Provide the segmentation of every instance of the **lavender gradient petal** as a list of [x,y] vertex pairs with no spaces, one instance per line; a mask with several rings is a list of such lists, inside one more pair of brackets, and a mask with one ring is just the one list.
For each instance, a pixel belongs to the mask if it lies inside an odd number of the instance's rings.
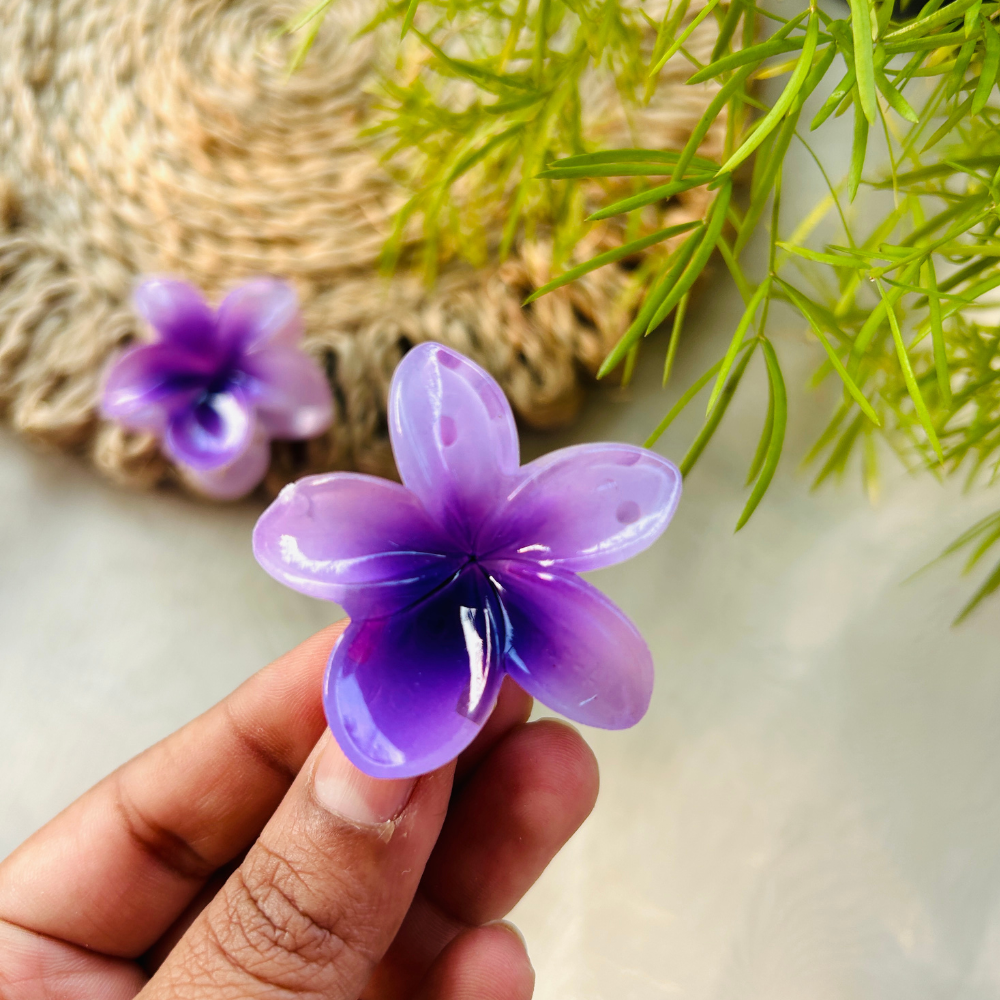
[[324,684],[324,705],[331,730],[347,757],[368,775],[385,778],[413,776],[429,772],[455,758],[475,737],[493,709],[501,681],[499,617],[495,596],[478,569],[470,567],[452,583],[409,610],[385,618],[352,621],[331,655]]
[[340,603],[352,617],[380,617],[410,606],[450,579],[466,560],[456,552],[411,492],[394,482],[360,474],[336,473],[307,477],[285,487],[260,518],[253,534],[254,554],[263,568],[280,582],[307,595]]
[[599,591],[573,573],[543,570],[521,560],[483,564],[496,582],[505,616],[506,645],[504,663],[506,672],[534,698],[575,722],[607,729],[629,728],[641,719],[649,706],[654,676],[651,654],[639,632],[625,614]]
[[228,294],[219,307],[217,317],[219,341],[225,345],[247,353],[269,345],[292,347],[297,345],[302,336],[303,324],[295,291],[289,284],[274,278],[260,277],[245,283]]
[[267,347],[243,357],[239,367],[249,378],[250,392],[260,423],[272,438],[300,439],[313,437],[328,429],[333,417],[333,403],[329,383],[312,358],[292,347]]
[[153,344],[131,348],[118,357],[108,371],[103,387],[101,407],[105,416],[133,429],[162,431],[172,416],[187,407],[202,393],[207,375],[207,367],[199,356],[172,344]]
[[493,558],[520,558],[575,571],[591,570],[617,563],[640,553],[662,534],[675,512],[681,494],[682,476],[672,462],[647,449],[624,444],[585,444],[556,451],[522,468],[522,480],[511,492],[482,533],[479,550]]
[[423,343],[412,349],[399,364],[391,384],[389,400],[389,430],[396,462],[404,484],[417,495],[432,516],[454,536],[471,546],[483,519],[509,490],[518,466],[518,440],[512,410],[498,385],[483,369],[456,352],[435,343]]
[[166,453],[176,461],[197,470],[220,469],[233,463],[247,449],[256,429],[251,409],[243,393],[236,389],[203,396],[190,406],[173,417],[167,427],[163,442]]
[[159,334],[163,342],[179,345],[206,355],[215,353],[217,349],[215,315],[203,298],[198,289],[186,282],[170,278],[149,278],[139,284],[133,296],[133,302],[138,312]]
[[197,470],[187,466],[179,466],[180,476],[195,490],[205,496],[215,500],[228,501],[239,499],[252,492],[264,477],[270,462],[270,446],[266,436],[258,430],[246,450],[230,464],[216,469]]

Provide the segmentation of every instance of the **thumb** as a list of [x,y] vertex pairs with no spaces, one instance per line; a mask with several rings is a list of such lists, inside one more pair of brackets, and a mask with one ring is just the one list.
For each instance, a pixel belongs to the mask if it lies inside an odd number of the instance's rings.
[[260,1000],[304,994],[339,1000],[355,1000],[393,939],[413,897],[447,810],[453,775],[452,764],[421,778],[382,780],[369,777],[350,764],[328,732],[319,741],[287,795],[242,863],[181,939],[140,995],[143,1000],[182,996],[191,1000],[216,1000],[237,996]]

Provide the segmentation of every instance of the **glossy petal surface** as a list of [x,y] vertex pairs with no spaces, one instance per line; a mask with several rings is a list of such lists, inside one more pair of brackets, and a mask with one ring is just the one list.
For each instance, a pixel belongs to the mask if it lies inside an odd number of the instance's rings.
[[638,630],[621,610],[590,584],[571,573],[545,570],[519,560],[484,564],[498,582],[507,635],[504,668],[516,682],[538,700],[576,722],[609,730],[631,727],[645,714],[651,697],[654,675],[650,652]]
[[135,347],[122,354],[111,367],[105,380],[102,399],[102,411],[106,416],[134,429],[162,431],[171,416],[188,406],[202,394],[208,370],[200,356],[171,344],[153,344]]
[[272,346],[253,352],[242,360],[241,369],[251,378],[252,396],[259,420],[270,437],[285,439],[302,439],[314,437],[328,428],[333,416],[332,398],[328,382],[315,362],[296,348]]
[[681,493],[681,473],[673,464],[650,450],[623,444],[585,444],[556,451],[522,468],[523,478],[496,511],[482,536],[480,551],[496,557],[527,558],[544,565],[579,571],[596,569],[633,557],[661,535],[675,512]]
[[270,277],[261,277],[249,281],[230,292],[219,306],[217,317],[219,342],[229,348],[236,348],[242,353],[254,351],[268,345],[294,347],[300,341],[303,327],[296,294],[293,288],[285,282]]
[[200,470],[185,466],[178,467],[182,476],[198,493],[216,500],[225,501],[238,499],[248,494],[262,481],[270,462],[270,447],[266,436],[258,430],[246,449],[231,464],[217,468]]
[[[633,726],[647,710],[653,686],[653,660],[640,634],[622,611],[574,572],[620,562],[650,545],[670,522],[681,493],[681,474],[669,461],[642,448],[619,444],[593,444],[564,449],[519,469],[517,435],[511,411],[497,383],[473,362],[438,344],[426,343],[411,350],[399,365],[389,392],[389,431],[403,486],[368,477],[339,474],[310,478],[285,490],[259,521],[253,545],[259,562],[275,577],[301,592],[341,602],[353,619],[329,661],[323,697],[330,727],[349,759],[375,777],[416,776],[446,763],[470,743],[491,709],[505,672],[544,704],[581,723],[613,729]],[[247,386],[264,381],[249,371]]]
[[172,458],[196,470],[218,469],[234,462],[248,446],[255,430],[252,412],[243,392],[233,390],[206,395],[174,416],[167,427],[163,447]]
[[140,283],[134,294],[133,301],[138,312],[159,333],[161,341],[182,346],[206,356],[215,354],[217,349],[215,315],[202,296],[198,289],[186,282],[170,278],[149,278]]
[[286,585],[308,595],[337,602],[353,617],[380,617],[414,604],[451,578],[465,561],[431,520],[413,494],[394,482],[359,474],[335,473],[305,478],[286,487],[258,521],[253,540],[255,556],[267,572]]
[[460,354],[438,344],[424,343],[412,349],[399,364],[390,387],[389,424],[393,451],[402,480],[453,538],[471,547],[484,520],[509,489],[518,466],[518,441],[512,410],[498,385],[485,371]]
[[478,569],[471,568],[426,600],[408,610],[383,618],[353,621],[331,654],[324,687],[324,704],[330,728],[345,754],[363,771],[376,777],[400,777],[423,774],[450,761],[471,742],[492,710],[502,677],[498,610],[493,592]]

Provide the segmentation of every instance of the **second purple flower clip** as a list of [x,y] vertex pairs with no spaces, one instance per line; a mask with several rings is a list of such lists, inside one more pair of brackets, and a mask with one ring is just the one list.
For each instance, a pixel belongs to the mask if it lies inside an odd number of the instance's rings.
[[135,307],[159,337],[157,342],[127,349],[112,365],[105,380],[102,402],[104,415],[133,430],[154,432],[184,479],[195,489],[217,499],[233,499],[247,494],[261,481],[269,465],[271,439],[302,439],[317,436],[329,427],[334,412],[329,384],[316,363],[301,351],[302,321],[295,292],[288,284],[273,278],[256,278],[228,293],[216,312],[208,305],[195,287],[177,279],[151,278],[141,282],[134,296]]
[[389,393],[389,431],[402,485],[366,475],[338,473],[308,477],[285,488],[260,519],[253,535],[256,558],[269,573],[295,590],[342,604],[352,621],[330,655],[323,700],[329,725],[346,755],[363,771],[380,778],[423,774],[451,760],[472,741],[490,714],[505,674],[550,708],[579,723],[611,729],[632,726],[646,712],[653,688],[653,664],[645,641],[625,614],[577,573],[623,561],[649,546],[666,529],[681,495],[681,475],[673,464],[649,450],[625,444],[588,444],[562,449],[520,468],[517,432],[510,406],[495,380],[467,358],[437,343],[424,343],[412,349],[398,366]]

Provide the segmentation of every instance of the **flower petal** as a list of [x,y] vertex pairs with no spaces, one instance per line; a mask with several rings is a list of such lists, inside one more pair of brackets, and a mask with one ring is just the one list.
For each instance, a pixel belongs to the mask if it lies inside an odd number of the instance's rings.
[[333,402],[329,383],[314,360],[294,347],[270,346],[253,352],[242,359],[240,366],[250,380],[251,394],[259,420],[271,438],[294,439],[313,438],[328,428],[333,416]]
[[514,557],[575,571],[592,570],[628,559],[649,546],[664,531],[675,511],[681,494],[682,478],[678,469],[666,459],[647,449],[623,444],[585,444],[556,451],[522,468],[523,477],[482,533],[479,551],[497,558]]
[[194,490],[212,499],[223,501],[235,500],[247,495],[263,480],[270,462],[270,448],[267,436],[258,429],[247,449],[230,464],[216,469],[197,470],[185,465],[180,467],[180,475]]
[[174,415],[167,427],[163,442],[166,453],[176,461],[197,470],[220,469],[233,463],[248,447],[255,429],[251,409],[244,394],[237,389],[203,396],[188,407]]
[[219,307],[217,316],[219,341],[223,344],[247,352],[269,345],[295,346],[301,338],[303,325],[295,290],[287,283],[271,277],[261,277],[246,282],[229,293]]
[[154,344],[134,347],[121,354],[110,367],[104,382],[101,405],[103,415],[130,428],[162,432],[173,415],[187,407],[204,391],[208,370],[203,359],[173,344]]
[[459,575],[452,583],[406,611],[380,619],[353,620],[331,655],[324,684],[324,705],[331,730],[347,757],[364,772],[376,777],[404,777],[427,773],[455,758],[474,738],[493,709],[503,674],[500,664],[499,612],[494,593],[479,570],[472,568]]
[[518,438],[511,409],[499,386],[484,370],[459,354],[437,343],[423,343],[412,349],[401,361],[392,380],[389,399],[389,430],[396,461],[403,483],[418,496],[431,515],[454,536],[468,546],[473,544],[479,525],[509,488],[518,466]]
[[411,493],[399,484],[367,475],[345,473],[309,476],[285,487],[257,522],[252,540],[255,556],[264,569],[283,584],[310,596],[337,602],[353,617],[376,617],[396,612],[420,600],[453,576],[466,559],[449,549],[448,542]]
[[572,573],[544,570],[520,560],[484,564],[498,588],[505,615],[506,646],[504,664],[506,672],[529,693],[550,708],[579,723],[607,729],[629,728],[641,719],[649,706],[654,676],[651,654],[640,633],[624,613],[598,590]]
[[198,289],[186,282],[171,278],[156,277],[143,280],[137,287],[133,297],[134,305],[142,317],[159,333],[161,341],[182,346],[203,355],[215,357],[217,353],[216,322],[215,316]]

